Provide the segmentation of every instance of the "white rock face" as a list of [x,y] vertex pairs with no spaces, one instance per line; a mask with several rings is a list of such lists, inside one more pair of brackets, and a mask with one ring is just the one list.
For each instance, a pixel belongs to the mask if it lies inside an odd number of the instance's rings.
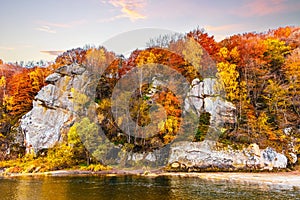
[[218,124],[223,123],[235,123],[235,115],[234,113],[236,109],[233,104],[225,100],[225,99],[221,94],[221,92],[216,89],[216,78],[205,78],[201,83],[199,79],[192,80],[192,87],[187,96],[184,103],[184,108],[186,112],[190,109],[194,110],[199,117],[201,112],[209,112],[211,115],[211,124],[216,123]]
[[72,119],[70,113],[63,109],[46,109],[42,105],[38,105],[28,113],[24,115],[21,121],[21,127],[23,132],[25,136],[26,146],[31,147],[36,151],[44,148],[48,148],[52,146],[60,140],[62,128],[66,125],[65,123]]
[[[209,141],[204,141],[202,142],[178,142],[171,146],[170,154],[169,157],[168,162],[172,167],[172,163],[180,163],[179,167],[180,166],[184,166],[185,170],[196,171],[215,169],[222,170],[234,171],[243,170],[269,170],[287,168],[287,159],[285,155],[278,153],[272,148],[268,148],[261,150],[259,149],[258,145],[254,144],[250,145],[249,148],[241,150],[221,150],[219,151],[211,149],[206,143]],[[176,170],[181,170],[179,169],[173,169]]]
[[86,108],[82,105],[87,102],[83,100],[85,96],[76,96],[76,94],[84,94],[88,93],[92,76],[85,69],[85,68],[79,65],[71,65],[69,66],[64,66],[57,69],[55,73],[48,76],[46,80],[49,84],[41,89],[34,99],[32,110],[22,117],[20,125],[21,132],[23,133],[25,140],[25,144],[28,150],[32,149],[36,152],[42,149],[51,147],[56,143],[60,141],[62,134],[66,132],[79,116],[80,112],[85,112]]

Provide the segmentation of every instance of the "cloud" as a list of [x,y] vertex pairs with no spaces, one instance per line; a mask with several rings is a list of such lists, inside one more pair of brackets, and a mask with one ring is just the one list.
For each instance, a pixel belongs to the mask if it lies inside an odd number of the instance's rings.
[[54,34],[57,32],[55,30],[51,29],[51,27],[45,25],[41,26],[35,29],[43,32],[52,33],[50,34]]
[[245,27],[244,26],[243,24],[226,24],[228,25],[214,26],[208,25],[204,26],[204,29],[207,31],[224,31],[239,30]]
[[131,21],[134,21],[140,19],[144,19],[147,17],[141,13],[140,12],[146,5],[146,1],[144,0],[109,0],[107,1],[102,1],[102,3],[108,3],[112,5],[116,8],[121,9],[119,10],[123,13],[121,14],[109,19],[111,21],[116,19],[128,17]]
[[1,51],[2,50],[6,50],[11,51],[15,49],[16,48],[4,46],[0,46]]
[[243,31],[245,29],[246,25],[242,24],[227,24],[225,25],[216,26],[208,25],[203,26],[205,30],[206,31],[213,35],[214,35],[214,39],[217,41],[220,41],[224,39],[228,36],[228,33],[231,33]]
[[287,10],[289,6],[286,4],[286,0],[263,0],[265,1],[259,0],[249,0],[248,2],[241,7],[233,11],[233,14],[235,14],[242,17],[263,16],[264,16],[285,11]]
[[123,18],[127,18],[127,16],[123,14],[119,15],[109,18],[103,19],[98,20],[98,22],[103,23],[111,22],[116,20],[119,19]]
[[42,53],[50,55],[57,56],[64,52],[65,51],[60,51],[56,50],[58,51],[39,51]]
[[53,27],[58,28],[69,28],[79,25],[85,24],[87,21],[83,19],[79,20],[72,21],[68,23],[57,23],[46,21],[38,21],[37,23],[42,25],[45,26]]
[[83,19],[81,20],[72,21],[68,23],[55,23],[47,21],[38,21],[37,24],[41,24],[39,25],[41,26],[35,29],[37,30],[49,33],[56,33],[57,31],[53,29],[56,28],[71,28],[80,25],[85,24],[87,21]]

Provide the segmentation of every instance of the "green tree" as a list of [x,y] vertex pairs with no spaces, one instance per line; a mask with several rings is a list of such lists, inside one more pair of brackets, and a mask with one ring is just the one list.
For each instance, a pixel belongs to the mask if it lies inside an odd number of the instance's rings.
[[69,144],[77,155],[82,157],[82,154],[84,151],[87,164],[88,165],[89,165],[91,160],[94,159],[101,160],[106,152],[108,143],[99,133],[98,126],[94,123],[90,121],[87,117],[86,117],[80,120],[80,122],[76,122],[70,129],[68,135],[68,142]]

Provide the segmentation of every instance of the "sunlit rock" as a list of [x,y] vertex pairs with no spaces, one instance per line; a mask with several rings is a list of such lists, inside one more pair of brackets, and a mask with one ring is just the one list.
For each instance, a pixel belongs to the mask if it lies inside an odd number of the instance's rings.
[[[283,169],[287,167],[287,160],[286,156],[282,154],[277,152],[273,148],[259,149],[257,144],[252,144],[247,148],[239,150],[226,149],[222,150],[216,150],[208,147],[211,145],[207,145],[207,140],[202,142],[180,142],[176,143],[171,146],[168,161],[170,168],[167,169],[171,171],[174,167],[173,163],[179,163],[185,167],[183,171],[187,170],[190,171],[244,171],[255,170],[260,171],[264,170]],[[174,170],[178,171],[179,169]]]
[[45,82],[49,83],[53,83],[52,84],[61,78],[61,74],[57,73],[52,73],[54,74],[50,74],[50,75],[46,77]]
[[226,101],[225,96],[222,96],[220,91],[216,90],[216,83],[217,83],[215,78],[206,78],[202,81],[196,79],[192,81],[192,87],[188,93],[184,103],[184,107],[185,111],[191,110],[199,116],[203,112],[210,112],[212,120],[219,124],[222,123],[235,123],[235,112],[236,108],[234,106],[231,102]]
[[87,72],[83,66],[74,64],[75,65],[64,66],[57,69],[56,72],[48,76],[46,80],[49,84],[42,88],[35,97],[32,110],[23,116],[21,120],[20,127],[21,132],[24,136],[27,150],[32,149],[36,152],[42,149],[51,147],[62,139],[62,134],[65,134],[73,124],[83,113],[88,112],[88,108],[85,108],[85,104],[90,100],[88,94],[92,93],[90,90],[92,89],[90,83],[92,79],[92,75],[88,72]]

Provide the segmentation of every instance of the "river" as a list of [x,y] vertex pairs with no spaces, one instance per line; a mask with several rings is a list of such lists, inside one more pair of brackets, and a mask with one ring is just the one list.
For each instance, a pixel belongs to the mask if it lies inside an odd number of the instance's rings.
[[199,200],[203,199],[207,200],[212,199],[216,200],[221,199],[236,199],[240,200],[247,199],[281,199],[300,199],[300,190],[296,188],[278,188],[265,185],[234,183],[222,180],[206,180],[191,177],[187,178],[166,176],[154,177],[130,176],[41,176],[0,178],[0,199],[3,200],[49,200],[47,199],[64,200],[88,199],[90,200],[99,199],[103,200],[110,199],[114,200],[139,199],[145,200],[184,199]]

